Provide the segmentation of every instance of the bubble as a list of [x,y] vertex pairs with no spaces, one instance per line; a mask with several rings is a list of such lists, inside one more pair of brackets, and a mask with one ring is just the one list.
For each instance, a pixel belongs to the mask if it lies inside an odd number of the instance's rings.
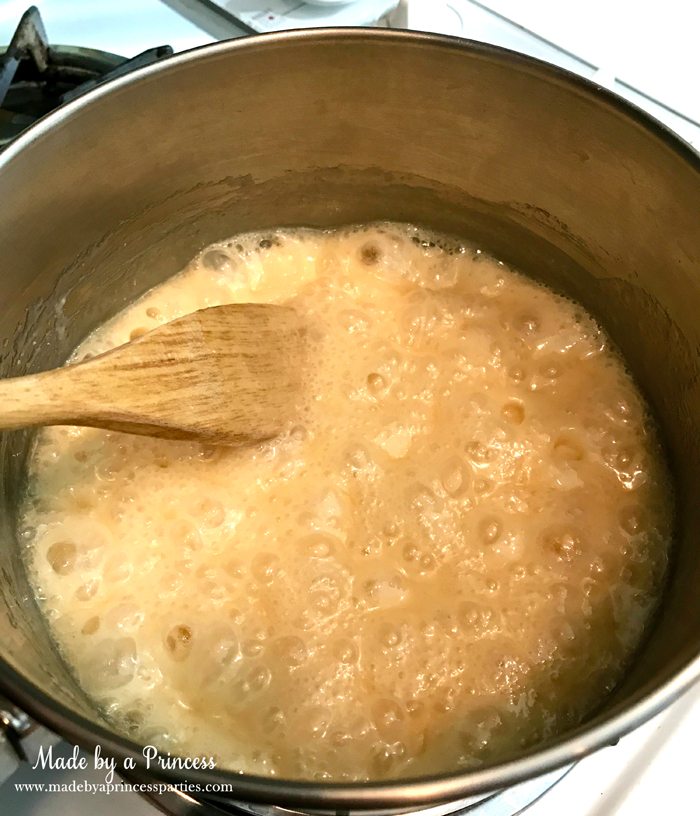
[[634,417],[635,409],[632,403],[629,399],[622,397],[615,401],[612,407],[612,411],[608,415],[612,417],[615,420],[624,424],[629,424]]
[[550,380],[554,380],[558,378],[561,374],[561,370],[559,366],[551,363],[540,366],[540,371],[541,375],[546,379]]
[[192,553],[201,550],[203,546],[203,540],[199,531],[190,523],[186,521],[181,524],[176,525],[172,531],[171,536],[171,540],[179,544],[185,554],[191,557]]
[[341,731],[334,731],[329,738],[334,748],[340,749],[352,746],[354,738],[352,733]]
[[407,567],[413,572],[417,572],[424,575],[435,570],[437,566],[436,560],[432,554],[421,549],[411,542],[409,542],[404,545],[402,553],[404,561],[407,563]]
[[493,485],[493,480],[486,478],[481,478],[474,481],[474,489],[476,493],[482,495],[488,493],[492,489]]
[[129,637],[121,638],[107,638],[100,642],[90,653],[91,663],[85,673],[86,685],[104,691],[120,688],[127,684],[133,679],[137,665],[137,656],[135,640]]
[[356,445],[349,449],[346,461],[353,470],[363,470],[368,468],[373,463],[369,453],[365,447],[360,445]]
[[434,696],[433,701],[433,710],[440,714],[446,714],[455,709],[457,698],[457,691],[454,687],[447,686],[438,690]]
[[123,717],[124,724],[129,732],[133,734],[138,732],[139,728],[143,725],[145,717],[145,712],[137,709],[132,709],[124,712]]
[[133,572],[133,566],[124,554],[119,553],[112,556],[105,565],[103,572],[103,578],[105,582],[112,583],[118,583],[123,582],[130,578]]
[[68,575],[73,571],[76,565],[77,553],[77,547],[72,541],[59,541],[54,543],[48,548],[47,555],[47,560],[53,571],[60,575]]
[[262,722],[263,730],[267,734],[279,732],[284,728],[286,720],[284,712],[280,707],[273,706],[264,713]]
[[100,626],[100,620],[99,616],[92,616],[86,621],[81,630],[82,634],[87,635],[91,635],[97,632]]
[[372,721],[378,733],[384,740],[392,742],[397,739],[403,729],[405,716],[403,709],[396,700],[385,698],[379,700],[372,705]]
[[376,743],[372,748],[370,754],[371,769],[372,775],[378,778],[386,778],[395,774],[405,753],[406,749],[402,742],[398,741],[389,745],[382,743]]
[[219,249],[210,249],[203,254],[201,258],[202,265],[206,270],[220,273],[230,271],[233,267],[233,259],[226,253]]
[[205,526],[209,528],[216,528],[222,525],[225,520],[226,514],[224,507],[220,501],[209,498],[205,498],[199,502],[194,513],[200,522]]
[[453,258],[447,256],[443,256],[435,259],[430,265],[426,267],[419,281],[423,285],[433,290],[441,290],[453,288],[458,281],[459,269]]
[[100,583],[99,579],[91,579],[77,588],[75,592],[75,598],[80,601],[83,602],[90,600],[95,596],[99,588]]
[[410,717],[415,718],[421,717],[425,710],[425,705],[419,700],[414,699],[410,699],[406,701],[405,707],[406,711]]
[[307,439],[309,435],[308,430],[304,426],[298,425],[293,427],[290,431],[290,439],[296,442],[301,442]]
[[197,455],[200,460],[204,462],[216,462],[223,458],[225,454],[225,449],[220,446],[202,444]]
[[332,721],[332,713],[330,709],[324,706],[314,706],[309,710],[305,720],[305,729],[314,740],[324,738]]
[[359,658],[359,650],[353,641],[347,638],[341,638],[334,643],[332,651],[334,657],[342,664],[350,665],[356,663]]
[[222,669],[226,669],[235,663],[239,657],[240,652],[238,642],[235,636],[225,627],[222,632],[216,637],[211,648],[211,655],[217,665]]
[[530,313],[522,313],[515,318],[513,326],[518,333],[524,336],[531,336],[540,331],[540,321],[537,315]]
[[359,253],[361,262],[365,265],[370,266],[374,266],[380,261],[382,254],[381,249],[374,242],[367,242],[361,246]]
[[500,539],[503,533],[503,528],[499,519],[494,516],[490,516],[483,519],[479,525],[479,536],[484,543],[489,545],[494,543]]
[[391,541],[393,541],[399,537],[400,533],[400,528],[398,524],[390,521],[385,524],[382,530],[384,537]]
[[381,629],[380,636],[380,641],[386,648],[393,649],[400,645],[403,639],[401,629],[387,624]]
[[555,460],[567,463],[581,461],[585,455],[584,448],[574,436],[565,434],[557,437],[554,442],[553,449]]
[[156,307],[150,307],[146,309],[146,315],[153,319],[158,319],[161,315],[161,310]]
[[302,549],[308,556],[321,559],[330,557],[333,553],[335,546],[335,539],[327,535],[320,534],[313,534],[302,539],[301,544]]
[[574,530],[565,528],[555,527],[549,529],[544,532],[542,538],[545,550],[554,555],[557,560],[564,563],[569,563],[582,552],[582,543],[579,534]]
[[271,682],[272,674],[269,668],[263,665],[259,665],[252,668],[248,673],[240,685],[240,691],[245,695],[258,694],[265,690]]
[[254,578],[261,583],[269,585],[281,574],[280,558],[272,553],[267,553],[263,552],[255,555],[251,563],[251,572]]
[[105,460],[96,465],[95,470],[95,474],[98,480],[105,482],[114,482],[119,474],[120,468],[120,463],[110,460]]
[[420,548],[410,542],[405,544],[403,550],[403,556],[404,560],[410,563],[419,561],[422,554]]
[[264,644],[258,640],[254,639],[248,639],[241,644],[241,652],[244,657],[249,658],[259,657],[264,651]]
[[479,755],[489,746],[492,736],[502,727],[503,723],[501,712],[494,706],[482,706],[468,713],[464,720],[464,730],[460,732],[460,737],[464,749],[468,751],[470,755]]
[[420,483],[416,483],[409,488],[407,492],[407,497],[411,508],[419,513],[424,513],[434,510],[438,505],[438,499],[435,493],[428,487]]
[[492,611],[473,601],[465,601],[459,606],[457,615],[460,627],[467,633],[474,636],[479,637],[489,630],[493,616]]
[[473,440],[467,444],[465,450],[470,460],[478,467],[485,467],[492,463],[496,457],[496,452],[492,447],[477,440]]
[[192,645],[192,629],[187,625],[183,624],[179,624],[172,627],[165,636],[165,646],[167,651],[172,659],[179,662],[183,661],[189,656]]
[[506,421],[514,425],[521,425],[525,416],[525,411],[523,406],[520,402],[512,401],[503,405],[501,409],[501,414]]
[[277,639],[273,644],[274,648],[280,656],[283,661],[290,667],[297,667],[303,665],[308,657],[308,652],[305,644],[303,640],[296,636],[284,636]]
[[110,610],[104,617],[104,621],[107,626],[124,630],[129,630],[137,628],[141,625],[145,617],[144,613],[136,604],[129,602],[124,602],[118,604]]
[[420,348],[425,346],[430,340],[435,338],[435,333],[441,321],[441,317],[435,294],[425,290],[419,290],[406,298],[406,305],[401,316],[400,321],[404,336],[405,343],[410,347]]
[[412,442],[412,435],[409,428],[397,422],[391,422],[383,428],[381,432],[374,438],[374,442],[378,445],[393,459],[400,459],[405,457],[410,450]]
[[338,318],[341,326],[350,334],[367,332],[372,325],[372,321],[369,315],[361,311],[352,309],[340,311]]
[[310,593],[309,601],[311,608],[317,612],[320,616],[325,617],[332,615],[338,609],[338,600],[334,593],[322,590],[315,590]]
[[521,581],[527,577],[528,573],[527,569],[524,566],[520,565],[515,567],[512,571],[513,578],[517,581]]
[[606,464],[614,471],[621,484],[628,490],[635,490],[646,481],[646,475],[638,460],[638,454],[629,446],[617,444],[612,444],[603,448],[603,458]]
[[452,457],[443,467],[440,479],[442,487],[448,495],[454,498],[461,496],[466,492],[469,482],[469,473],[461,460],[457,457]]
[[132,341],[137,339],[143,336],[149,332],[149,329],[145,327],[138,327],[133,329],[130,333],[129,338]]
[[374,372],[367,375],[367,384],[369,392],[376,397],[382,396],[388,389],[388,382],[381,374]]
[[403,602],[407,595],[408,590],[405,581],[399,572],[393,574],[372,579],[365,581],[362,588],[371,608],[389,608],[397,605]]
[[607,447],[603,451],[603,457],[605,461],[609,466],[618,471],[625,472],[631,469],[634,458],[634,455],[631,449],[625,446],[616,446],[612,445]]

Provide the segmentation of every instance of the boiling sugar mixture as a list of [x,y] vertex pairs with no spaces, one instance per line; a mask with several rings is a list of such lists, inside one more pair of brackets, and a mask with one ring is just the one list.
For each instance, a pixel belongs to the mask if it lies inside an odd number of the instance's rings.
[[306,320],[311,338],[309,395],[298,423],[271,442],[243,449],[214,448],[80,428],[49,428],[40,433],[33,457],[22,533],[36,591],[57,643],[81,683],[119,727],[134,738],[181,754],[215,756],[220,767],[290,778],[368,780],[472,768],[507,758],[579,722],[619,680],[656,605],[665,570],[672,518],[669,485],[653,426],[622,361],[582,309],[476,250],[407,225],[381,224],[334,231],[295,230],[237,237],[205,249],[182,273],[152,290],[90,336],[73,355],[97,354],[195,309],[226,303],[255,301],[292,304]]

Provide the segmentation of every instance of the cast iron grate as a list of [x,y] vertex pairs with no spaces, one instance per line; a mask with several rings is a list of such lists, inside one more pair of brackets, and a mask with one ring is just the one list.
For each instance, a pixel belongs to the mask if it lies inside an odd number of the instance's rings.
[[154,62],[173,53],[173,49],[166,45],[149,49],[130,59],[103,51],[69,46],[53,46],[49,44],[44,26],[38,9],[32,5],[23,15],[8,47],[0,50],[0,150],[35,121],[66,102],[107,81]]

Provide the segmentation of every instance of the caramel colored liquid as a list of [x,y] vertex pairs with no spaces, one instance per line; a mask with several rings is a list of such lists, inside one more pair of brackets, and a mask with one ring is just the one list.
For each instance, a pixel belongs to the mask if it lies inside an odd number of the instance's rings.
[[251,449],[218,449],[77,428],[51,428],[41,432],[31,465],[31,489],[22,520],[33,580],[54,636],[81,683],[119,726],[133,737],[185,755],[216,755],[220,766],[285,777],[344,780],[378,779],[470,768],[506,758],[579,722],[619,680],[655,606],[665,571],[671,521],[670,491],[652,424],[626,370],[595,323],[578,307],[478,252],[405,225],[384,224],[339,231],[301,230],[239,237],[207,249],[182,273],[154,289],[88,338],[75,354],[98,353],[169,320],[205,306],[248,301],[290,303],[306,318],[312,345],[308,409],[278,440]]

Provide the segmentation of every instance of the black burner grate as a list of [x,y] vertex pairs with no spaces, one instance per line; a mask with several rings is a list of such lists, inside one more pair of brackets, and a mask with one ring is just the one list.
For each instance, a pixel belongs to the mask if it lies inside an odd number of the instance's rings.
[[161,46],[150,49],[130,59],[106,52],[78,47],[49,45],[39,10],[33,6],[24,13],[8,47],[0,50],[0,150],[36,120],[68,101],[104,82],[156,61],[173,53],[171,46]]

